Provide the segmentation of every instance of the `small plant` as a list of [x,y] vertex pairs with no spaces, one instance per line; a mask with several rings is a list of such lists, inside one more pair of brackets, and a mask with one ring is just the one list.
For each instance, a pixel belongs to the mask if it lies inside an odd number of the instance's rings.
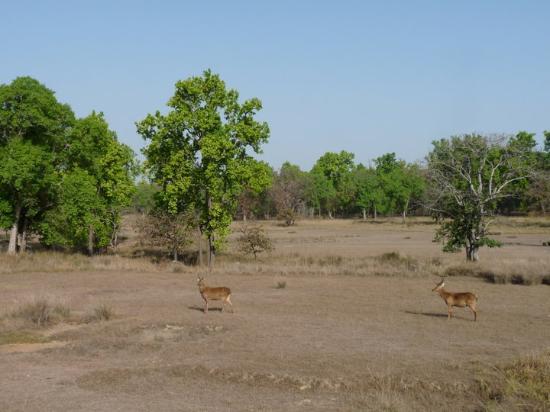
[[53,314],[65,319],[70,317],[71,313],[71,312],[70,308],[62,304],[57,304],[53,309]]
[[17,318],[21,318],[25,320],[29,321],[39,327],[44,326],[50,322],[52,309],[50,303],[45,299],[39,299],[33,302],[28,303],[21,307],[19,309],[12,313],[12,317]]
[[96,321],[107,321],[111,320],[114,316],[114,312],[111,307],[105,304],[102,304],[95,308],[94,308],[93,312],[84,318],[84,322],[88,323]]
[[274,249],[270,238],[265,233],[264,229],[260,226],[251,226],[245,225],[240,230],[241,234],[238,240],[240,251],[245,254],[252,254],[256,260],[259,253],[272,251]]
[[285,289],[287,285],[287,282],[285,281],[278,281],[276,287],[276,289]]

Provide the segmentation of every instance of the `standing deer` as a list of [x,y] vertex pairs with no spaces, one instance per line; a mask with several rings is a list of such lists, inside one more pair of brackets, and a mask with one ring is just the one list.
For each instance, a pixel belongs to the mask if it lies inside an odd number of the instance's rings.
[[448,306],[448,319],[452,319],[451,318],[453,314],[452,309],[453,306],[460,307],[469,307],[472,311],[474,315],[474,322],[477,318],[476,306],[478,298],[474,293],[469,292],[455,293],[449,292],[444,289],[444,278],[431,290],[438,293]]
[[227,287],[207,287],[202,277],[198,277],[197,282],[201,296],[205,302],[204,313],[207,314],[208,308],[208,300],[222,300],[222,307],[221,311],[223,312],[224,308],[224,303],[228,303],[231,307],[231,312],[233,313],[232,303],[230,299],[231,295],[231,290]]

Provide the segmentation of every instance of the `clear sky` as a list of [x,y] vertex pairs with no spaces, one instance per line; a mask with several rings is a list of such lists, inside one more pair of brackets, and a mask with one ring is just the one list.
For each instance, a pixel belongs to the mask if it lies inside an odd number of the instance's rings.
[[356,153],[356,160],[364,163],[389,151],[408,161],[423,160],[433,140],[460,133],[514,133],[520,130],[535,132],[540,143],[543,129],[550,129],[550,1],[270,1],[60,1],[0,1],[0,83],[8,83],[18,76],[31,75],[56,92],[59,100],[70,104],[78,116],[84,116],[93,110],[102,111],[120,139],[138,152],[145,142],[136,134],[134,122],[159,109],[163,111],[177,80],[197,75],[209,67],[221,76],[229,87],[239,90],[242,98],[259,97],[264,105],[260,118],[270,123],[271,137],[262,157],[277,168],[287,159],[307,170],[324,152],[346,150]]

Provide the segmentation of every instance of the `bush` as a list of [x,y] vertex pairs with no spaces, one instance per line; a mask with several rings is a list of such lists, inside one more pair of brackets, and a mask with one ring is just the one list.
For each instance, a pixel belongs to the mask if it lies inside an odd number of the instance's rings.
[[51,318],[52,307],[49,302],[45,299],[40,299],[33,302],[24,305],[14,312],[12,313],[12,317],[17,318],[21,318],[25,320],[29,321],[39,327],[44,326],[50,322]]
[[261,226],[251,226],[245,225],[240,230],[241,234],[238,240],[240,251],[245,254],[252,254],[256,260],[258,253],[269,252],[274,249],[271,239],[265,234],[265,232]]

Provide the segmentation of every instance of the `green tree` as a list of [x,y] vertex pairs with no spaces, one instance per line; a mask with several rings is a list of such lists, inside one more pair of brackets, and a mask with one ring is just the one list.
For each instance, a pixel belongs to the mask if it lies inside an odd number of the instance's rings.
[[499,200],[514,195],[514,183],[528,178],[532,171],[533,152],[529,145],[522,144],[519,138],[489,137],[474,134],[454,137],[433,142],[434,147],[427,157],[429,176],[429,184],[436,189],[432,192],[438,197],[433,199],[431,208],[447,219],[443,221],[436,237],[444,242],[444,250],[453,251],[465,247],[467,260],[475,261],[479,259],[478,251],[481,246],[497,246],[498,242],[488,236],[488,228]]
[[363,219],[366,220],[368,211],[372,211],[373,217],[375,220],[377,218],[377,214],[383,205],[387,203],[382,185],[378,175],[375,170],[371,168],[367,168],[363,165],[359,164],[354,171],[353,176],[354,176],[356,192],[355,197],[355,205],[362,210]]
[[[63,177],[57,204],[41,225],[44,243],[48,245],[60,245],[75,248],[86,248],[91,256],[97,248],[103,248],[109,245],[116,247],[122,209],[130,205],[135,191],[134,179],[136,168],[134,155],[129,147],[119,142],[115,133],[111,131],[102,113],[93,112],[88,117],[77,120],[66,142],[61,171]],[[67,225],[59,224],[59,219],[66,219]],[[87,231],[87,236],[81,236],[81,230]],[[93,202],[89,199],[92,195],[96,197]]]
[[354,154],[346,151],[342,151],[339,153],[328,152],[319,158],[313,167],[311,173],[314,177],[315,186],[319,189],[319,203],[324,203],[330,218],[332,218],[333,212],[337,209],[343,211],[352,204],[354,192],[352,174],[354,167]]
[[99,196],[97,191],[98,185],[96,178],[84,170],[78,168],[64,174],[58,192],[58,202],[55,208],[47,212],[41,226],[42,243],[48,246],[58,246],[86,250],[93,253],[94,247],[106,247],[110,240],[110,225],[108,219],[108,209],[105,200]]
[[25,248],[25,241],[28,231],[37,227],[38,220],[53,206],[53,190],[56,179],[55,173],[65,147],[65,139],[74,122],[74,115],[69,106],[58,102],[53,92],[31,77],[19,77],[9,84],[0,85],[0,150],[3,161],[1,166],[3,170],[0,185],[0,222],[11,229],[8,253],[16,253],[18,247],[22,252]]
[[51,154],[42,148],[22,139],[11,139],[4,146],[0,147],[0,195],[2,207],[0,211],[3,216],[2,220],[6,228],[11,227],[8,254],[16,253],[18,244],[20,252],[25,250],[25,240],[31,224],[35,223],[35,217],[46,210],[56,178],[53,170]]
[[261,205],[262,197],[266,195],[267,190],[272,184],[274,170],[265,162],[258,161],[251,164],[246,184],[243,188],[238,200],[240,210],[244,221],[252,214],[257,214]]
[[209,240],[209,266],[213,263],[216,250],[227,236],[239,195],[251,180],[251,171],[255,169],[257,162],[249,152],[259,153],[261,145],[269,139],[269,129],[267,123],[255,121],[255,115],[262,107],[260,100],[254,97],[239,104],[239,93],[235,90],[228,90],[219,76],[208,70],[201,75],[177,82],[175,93],[168,103],[169,111],[165,116],[158,111],[137,123],[138,133],[151,142],[143,151],[147,159],[146,164],[154,182],[160,186],[159,200],[164,207],[173,213],[183,212],[193,206],[198,213],[199,229]]
[[158,186],[145,180],[140,180],[136,185],[136,189],[132,201],[132,205],[135,211],[142,213],[146,213],[152,210],[155,206],[155,198],[159,190]]

